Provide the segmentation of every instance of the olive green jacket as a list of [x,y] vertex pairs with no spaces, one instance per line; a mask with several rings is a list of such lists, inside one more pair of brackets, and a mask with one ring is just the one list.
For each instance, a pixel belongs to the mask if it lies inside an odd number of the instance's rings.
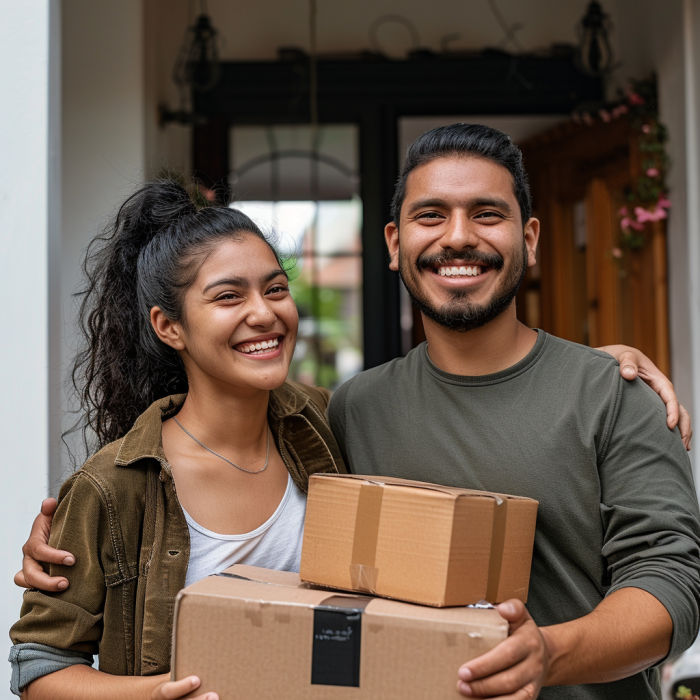
[[[176,395],[155,402],[139,418],[126,436],[104,447],[63,484],[50,538],[51,546],[74,553],[76,563],[71,567],[50,565],[50,574],[69,577],[71,584],[67,590],[56,594],[30,590],[25,593],[20,620],[11,628],[12,644],[37,643],[61,649],[99,654],[99,670],[118,675],[150,675],[167,672],[170,666],[171,635],[175,597],[185,584],[190,548],[188,528],[162,446],[162,421],[178,412],[187,395]],[[324,415],[330,393],[326,391],[288,382],[271,393],[268,413],[270,426],[285,464],[296,484],[306,492],[310,474],[347,471]]]

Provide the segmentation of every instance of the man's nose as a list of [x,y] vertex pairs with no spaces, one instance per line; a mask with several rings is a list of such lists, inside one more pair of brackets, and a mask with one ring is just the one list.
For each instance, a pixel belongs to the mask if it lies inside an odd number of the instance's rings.
[[462,250],[465,248],[476,247],[479,242],[479,237],[475,232],[469,217],[465,212],[455,212],[449,219],[444,229],[444,233],[439,242],[443,248],[449,248],[455,250]]

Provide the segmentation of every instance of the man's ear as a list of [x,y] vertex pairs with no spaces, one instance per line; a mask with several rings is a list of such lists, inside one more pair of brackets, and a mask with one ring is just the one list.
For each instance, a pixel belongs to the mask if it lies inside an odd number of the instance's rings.
[[153,307],[150,312],[150,318],[152,326],[156,334],[161,341],[178,351],[186,349],[181,324],[174,322],[167,318],[159,307]]
[[390,257],[390,269],[393,271],[398,271],[399,267],[399,230],[396,224],[392,221],[386,225],[384,230],[386,243]]
[[531,217],[525,225],[524,232],[525,242],[528,254],[527,266],[532,268],[536,263],[536,253],[540,232],[540,223],[538,219]]

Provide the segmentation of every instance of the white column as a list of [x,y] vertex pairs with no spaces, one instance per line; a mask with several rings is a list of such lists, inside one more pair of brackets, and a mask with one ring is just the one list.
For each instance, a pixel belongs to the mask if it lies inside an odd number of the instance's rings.
[[[0,630],[5,635],[20,613],[21,593],[11,581],[20,564],[21,548],[41,500],[47,493],[49,460],[58,433],[57,338],[55,331],[56,252],[60,243],[60,83],[60,21],[58,0],[26,0],[20,3],[3,2],[0,11],[0,93],[3,102],[0,111],[0,300],[0,444],[2,452],[3,483],[0,492],[2,531],[0,542]],[[0,696],[9,699],[9,664],[3,665]],[[4,654],[10,646],[7,637]]]

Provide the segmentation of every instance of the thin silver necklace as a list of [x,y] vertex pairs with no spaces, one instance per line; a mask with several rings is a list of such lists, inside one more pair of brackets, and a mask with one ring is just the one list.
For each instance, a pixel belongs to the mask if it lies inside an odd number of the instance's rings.
[[266,458],[264,466],[259,470],[255,471],[246,469],[238,465],[205,445],[187,430],[182,425],[173,415],[173,419],[176,423],[188,436],[205,449],[237,469],[246,473],[253,474],[259,474],[266,470],[269,461],[270,441],[270,429],[268,423],[267,430],[267,439]]

